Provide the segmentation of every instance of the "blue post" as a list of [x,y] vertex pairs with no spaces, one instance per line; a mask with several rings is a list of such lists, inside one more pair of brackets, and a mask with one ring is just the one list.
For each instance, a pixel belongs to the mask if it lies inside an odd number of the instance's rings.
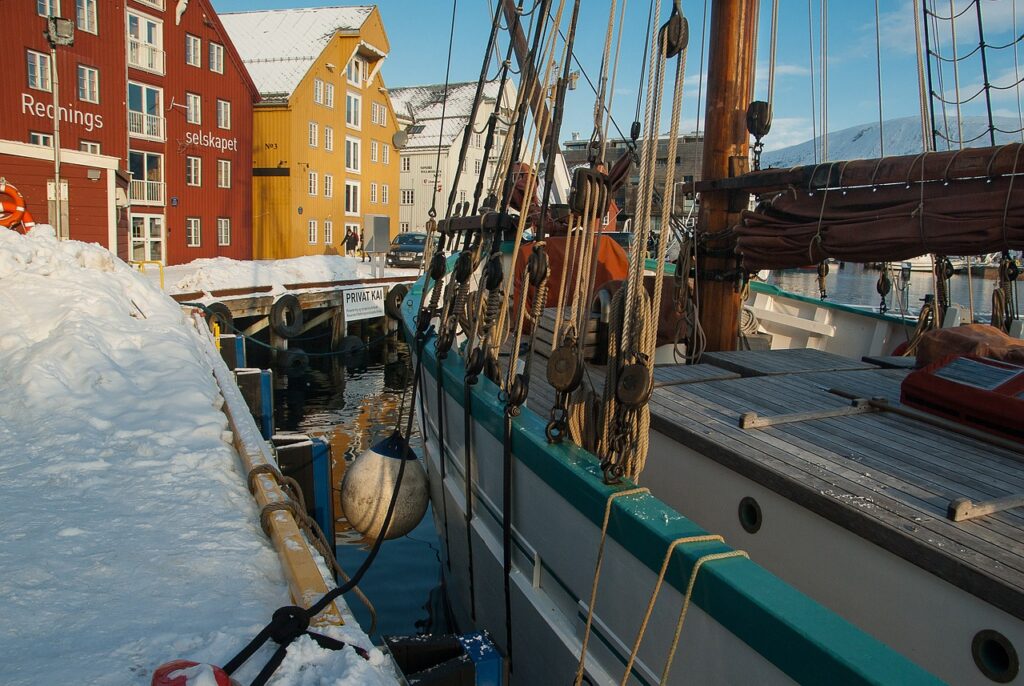
[[236,353],[236,368],[243,368],[247,366],[246,356],[245,337],[241,335],[239,335],[234,338]]
[[332,490],[332,474],[330,445],[323,438],[311,437],[312,448],[313,494],[313,517],[325,534],[333,550],[335,537]]
[[487,632],[474,632],[459,636],[458,639],[466,653],[470,658],[475,668],[475,679],[474,686],[502,686],[502,658]]
[[274,421],[273,374],[271,370],[261,370],[260,387],[260,429],[264,439],[270,440],[274,433]]

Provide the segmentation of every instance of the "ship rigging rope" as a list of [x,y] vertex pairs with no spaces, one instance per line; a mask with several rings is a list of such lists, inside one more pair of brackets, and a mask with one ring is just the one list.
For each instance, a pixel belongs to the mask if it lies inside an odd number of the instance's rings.
[[875,0],[874,4],[876,63],[876,71],[877,93],[879,120],[879,130],[880,158],[885,156],[884,133],[883,104],[881,60],[880,19],[879,0]]
[[812,4],[813,0],[807,0],[808,34],[808,40],[809,88],[811,103],[811,114],[813,153],[814,163],[818,165],[819,159],[818,151],[819,145],[817,133],[817,103],[815,95],[814,56],[813,17],[813,9]]
[[767,90],[767,98],[769,114],[769,120],[773,111],[774,97],[774,89],[776,62],[778,27],[778,0],[772,0],[769,53],[769,66]]
[[922,150],[926,151],[932,149],[929,132],[931,124],[928,114],[928,90],[926,86],[926,81],[924,59],[922,48],[921,0],[913,0],[912,9],[914,18],[917,71],[918,77],[919,113],[922,137]]
[[828,143],[829,124],[828,115],[828,0],[821,0],[821,38],[820,42],[821,52],[821,111],[822,133],[822,161],[827,162],[829,158]]

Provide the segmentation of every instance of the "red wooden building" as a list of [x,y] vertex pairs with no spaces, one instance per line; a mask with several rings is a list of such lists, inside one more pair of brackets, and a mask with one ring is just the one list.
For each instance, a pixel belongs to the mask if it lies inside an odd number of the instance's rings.
[[20,29],[0,43],[0,64],[8,65],[2,78],[3,91],[11,95],[0,100],[0,175],[19,188],[36,221],[53,223],[53,95],[46,15],[62,16],[75,20],[74,46],[57,48],[64,217],[72,238],[100,243],[129,260],[158,260],[172,265],[214,255],[248,260],[252,254],[252,105],[258,98],[257,91],[208,0],[13,0],[5,10],[5,22]]

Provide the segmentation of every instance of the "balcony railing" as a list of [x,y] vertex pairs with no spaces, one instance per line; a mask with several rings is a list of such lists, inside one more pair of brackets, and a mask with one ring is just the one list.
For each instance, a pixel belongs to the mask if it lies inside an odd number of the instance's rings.
[[130,199],[133,204],[142,205],[159,205],[161,206],[165,204],[165,183],[157,181],[136,180],[132,180],[130,184]]
[[161,75],[165,74],[165,52],[161,49],[149,44],[133,39],[128,39],[128,60],[129,66],[135,67]]
[[128,119],[129,131],[133,136],[161,141],[165,141],[165,117],[128,110]]

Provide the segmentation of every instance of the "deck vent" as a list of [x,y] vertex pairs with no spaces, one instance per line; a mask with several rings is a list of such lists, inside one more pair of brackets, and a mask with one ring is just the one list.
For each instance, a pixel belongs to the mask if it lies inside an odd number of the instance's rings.
[[973,638],[971,648],[974,661],[981,672],[988,678],[998,683],[1008,683],[1015,679],[1019,672],[1019,659],[1013,645],[1004,635],[997,631],[987,629],[978,632]]
[[741,499],[738,509],[738,515],[740,523],[744,530],[751,534],[757,533],[761,527],[762,523],[762,512],[759,503],[753,498],[748,496]]

